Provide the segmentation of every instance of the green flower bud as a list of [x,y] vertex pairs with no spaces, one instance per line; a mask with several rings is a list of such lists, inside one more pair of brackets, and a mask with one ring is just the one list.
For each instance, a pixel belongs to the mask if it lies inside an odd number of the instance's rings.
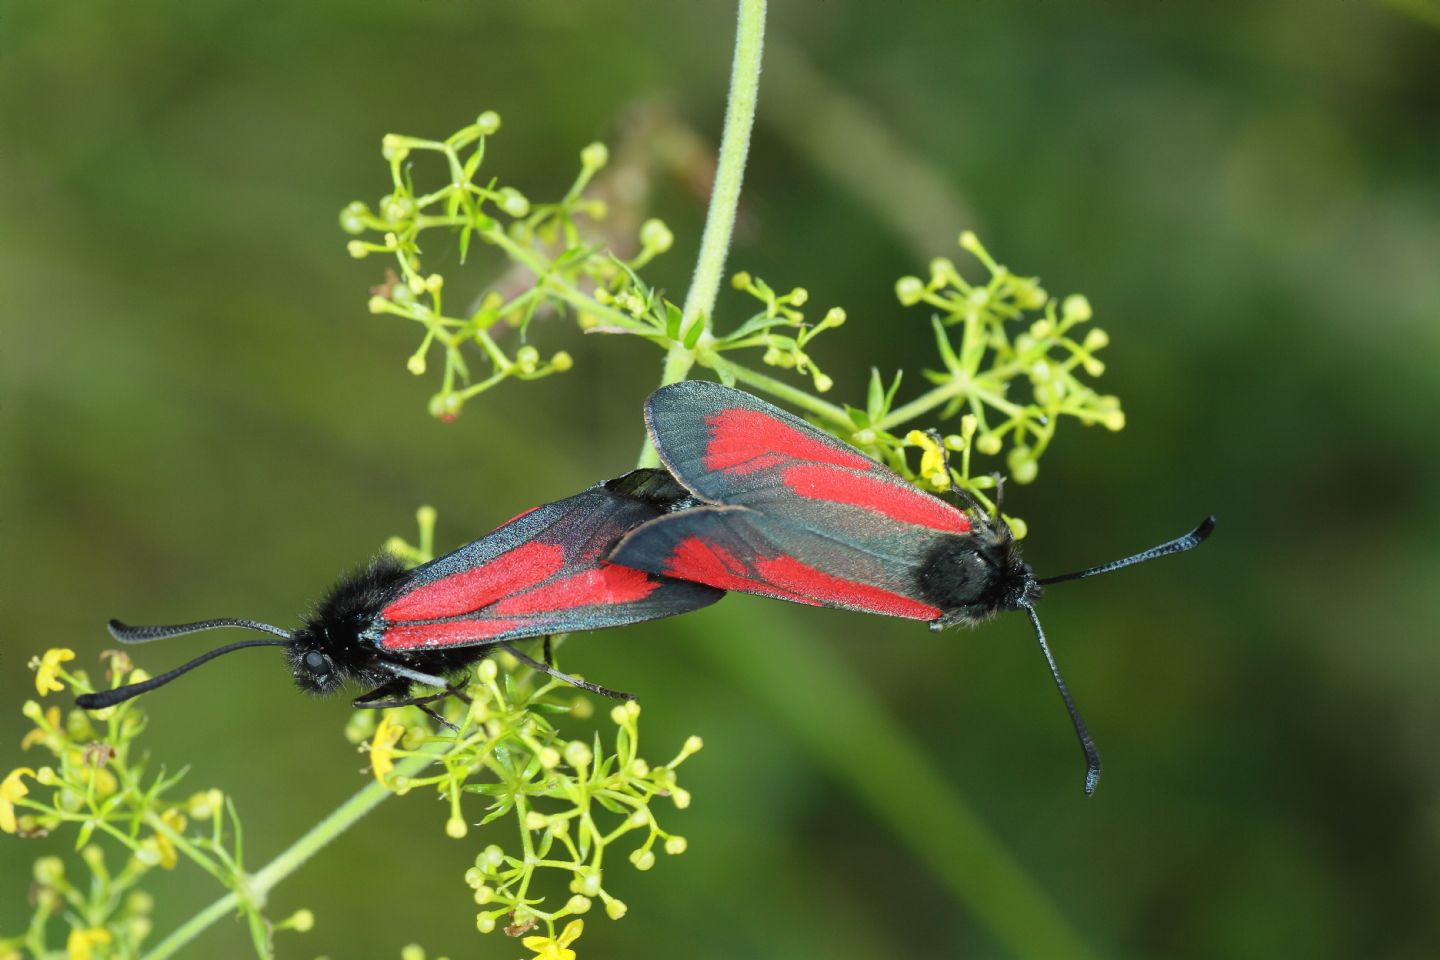
[[895,287],[897,298],[902,305],[909,306],[919,303],[925,294],[925,285],[918,277],[907,276],[899,279]]
[[640,239],[642,247],[663,253],[673,247],[674,235],[667,225],[661,220],[657,218],[650,218],[643,223],[640,230]]
[[486,914],[477,914],[476,927],[479,932],[483,934],[488,934],[494,930],[496,924],[493,916]]
[[676,835],[666,838],[664,845],[666,853],[672,855],[678,855],[684,853],[688,847],[688,843],[685,837]]
[[391,222],[403,221],[415,214],[415,204],[410,197],[400,194],[396,194],[388,197],[382,202],[380,211],[383,218]]
[[1007,463],[1012,477],[1017,483],[1026,484],[1032,482],[1038,474],[1038,465],[1033,458],[1033,451],[1028,447],[1020,446],[1012,449],[1007,459]]
[[1073,294],[1066,297],[1062,303],[1062,315],[1067,319],[1071,319],[1077,322],[1084,322],[1090,320],[1093,315],[1092,307],[1085,296],[1078,294]]
[[480,133],[487,136],[498,132],[501,126],[501,118],[499,114],[492,110],[488,110],[481,113],[476,120],[476,126]]
[[581,162],[584,167],[593,171],[603,168],[608,163],[609,155],[608,148],[604,143],[596,142],[588,145],[581,152]]
[[613,920],[617,920],[622,918],[626,915],[628,908],[624,902],[618,899],[613,898],[606,902],[605,910],[608,916]]
[[530,201],[519,191],[510,187],[504,187],[499,192],[499,207],[512,217],[524,217],[530,212]]
[[576,894],[567,901],[566,909],[569,913],[578,914],[582,914],[587,912],[591,909],[592,903],[591,899],[580,894]]
[[647,871],[654,866],[656,859],[654,853],[647,849],[638,849],[629,856],[630,861],[638,870]]
[[448,836],[454,839],[459,839],[464,837],[468,832],[468,826],[464,820],[457,815],[448,819],[445,827],[445,831]]
[[387,134],[382,140],[382,156],[388,161],[402,161],[409,155],[409,148],[400,136],[393,134]]
[[582,741],[576,740],[568,743],[564,750],[564,758],[566,763],[577,769],[587,767],[593,759],[591,748]]
[[52,886],[64,879],[64,864],[58,857],[48,856],[37,859],[33,866],[33,875],[36,882],[43,885]]

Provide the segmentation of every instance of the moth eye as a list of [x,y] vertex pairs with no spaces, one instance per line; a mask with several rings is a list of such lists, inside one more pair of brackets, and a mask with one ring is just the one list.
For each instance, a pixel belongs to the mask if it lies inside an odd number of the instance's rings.
[[304,665],[306,669],[314,673],[329,673],[329,667],[328,659],[320,652],[312,650],[306,653],[304,659]]

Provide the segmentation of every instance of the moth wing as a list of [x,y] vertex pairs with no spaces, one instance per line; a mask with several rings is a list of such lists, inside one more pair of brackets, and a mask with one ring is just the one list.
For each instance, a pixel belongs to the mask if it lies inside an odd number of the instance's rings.
[[925,600],[918,585],[929,548],[893,525],[880,522],[862,511],[852,511],[849,519],[862,523],[840,539],[806,525],[804,516],[769,514],[741,507],[705,506],[673,513],[647,522],[626,535],[611,553],[614,562],[653,574],[694,581],[722,590],[732,590],[796,602],[929,621],[941,616],[941,610]]
[[644,470],[592,487],[576,495],[528,511],[476,541],[420,567],[382,607],[375,631],[380,647],[395,651],[476,645],[547,634],[599,629],[666,617],[705,607],[723,595],[721,591],[696,583],[675,580],[609,563],[604,555],[624,533],[687,501],[686,492],[661,471]]
[[[970,532],[972,523],[963,511],[914,487],[892,471],[805,421],[741,391],[706,381],[685,381],[656,390],[646,402],[647,429],[662,461],[680,483],[706,502],[747,507],[782,518],[813,504],[850,507],[879,516],[890,522],[916,528],[916,535]],[[818,533],[845,536],[846,529],[827,530],[823,517],[808,525]]]

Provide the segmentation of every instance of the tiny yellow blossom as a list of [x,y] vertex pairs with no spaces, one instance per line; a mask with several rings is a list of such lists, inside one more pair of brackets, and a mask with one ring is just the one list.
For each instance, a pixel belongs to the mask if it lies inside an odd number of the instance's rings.
[[61,722],[61,716],[60,707],[51,705],[44,713],[44,719],[49,728],[38,726],[27,733],[21,742],[21,748],[26,749],[37,743],[44,744],[51,735],[51,731],[59,729]]
[[[160,865],[165,869],[173,869],[178,863],[177,851],[172,840],[164,833],[157,830],[154,838],[160,854]],[[170,809],[161,814],[161,821],[173,831],[179,833],[183,831],[186,824],[185,818],[175,809]]]
[[394,769],[394,757],[396,745],[406,732],[405,726],[392,721],[386,714],[381,720],[372,739],[370,751],[371,768],[378,782],[387,786],[385,778]]
[[921,462],[919,471],[922,476],[929,479],[937,486],[948,486],[948,468],[944,451],[932,436],[917,430],[911,430],[906,437],[906,442],[920,447],[922,451]]
[[73,650],[66,648],[52,648],[44,653],[37,668],[35,684],[39,695],[44,696],[51,692],[57,692],[64,689],[64,685],[58,681],[57,676],[61,663],[74,659],[76,655]]
[[28,794],[28,787],[23,783],[22,776],[35,776],[34,771],[26,766],[11,771],[0,783],[0,831],[12,834],[16,832],[17,826],[14,803]]
[[67,940],[66,948],[67,960],[90,960],[94,955],[94,946],[110,943],[112,938],[109,932],[102,928],[91,928],[89,929],[72,929]]
[[583,921],[578,919],[570,922],[557,937],[539,936],[525,937],[522,942],[523,946],[536,954],[536,960],[575,960],[576,952],[568,947],[583,933]]

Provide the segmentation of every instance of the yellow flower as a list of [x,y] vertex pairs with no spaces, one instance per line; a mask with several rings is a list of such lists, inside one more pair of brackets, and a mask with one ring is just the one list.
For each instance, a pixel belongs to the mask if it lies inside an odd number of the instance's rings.
[[938,488],[949,488],[948,465],[944,451],[932,436],[917,430],[911,430],[905,438],[908,444],[919,446],[922,451],[919,473]]
[[86,930],[72,929],[66,943],[67,960],[90,960],[93,956],[93,946],[110,943],[112,938],[108,931],[102,928],[91,928]]
[[[37,743],[45,743],[51,735],[51,732],[43,727],[37,726],[27,733],[20,743],[23,750]],[[58,729],[61,723],[61,713],[59,707],[53,705],[44,712],[44,719],[52,731]]]
[[14,803],[28,794],[28,788],[22,781],[23,776],[35,776],[34,771],[26,766],[11,771],[0,783],[0,831],[12,834],[16,832],[17,826]]
[[40,695],[44,696],[51,692],[57,692],[64,689],[64,685],[57,680],[57,674],[62,662],[73,660],[76,655],[73,650],[66,648],[52,648],[44,653],[37,668],[36,677],[36,689]]
[[558,937],[539,936],[525,937],[522,942],[523,946],[536,954],[535,960],[575,960],[576,952],[568,948],[583,932],[583,920],[576,919],[567,924]]
[[404,726],[393,722],[388,715],[383,715],[372,739],[370,750],[371,768],[377,780],[383,785],[387,786],[385,778],[393,770],[396,745],[406,732]]
[[[157,829],[154,838],[160,854],[160,865],[166,869],[173,869],[178,863],[177,852],[173,842],[167,834]],[[177,809],[170,809],[161,814],[160,820],[173,831],[178,834],[184,830],[186,821]]]

